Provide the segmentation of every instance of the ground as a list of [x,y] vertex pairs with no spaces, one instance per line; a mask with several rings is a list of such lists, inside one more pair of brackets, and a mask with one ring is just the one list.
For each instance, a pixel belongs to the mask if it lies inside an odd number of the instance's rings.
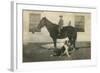
[[[91,54],[90,43],[88,42],[77,42],[76,45],[79,49],[75,51],[72,53],[70,58],[66,56],[50,56],[55,53],[53,51],[54,47],[53,49],[53,43],[30,43],[26,45],[23,45],[23,62],[34,62],[49,61],[54,61],[69,60],[78,60],[91,59]],[[59,42],[58,44],[58,48],[61,48],[59,46]]]

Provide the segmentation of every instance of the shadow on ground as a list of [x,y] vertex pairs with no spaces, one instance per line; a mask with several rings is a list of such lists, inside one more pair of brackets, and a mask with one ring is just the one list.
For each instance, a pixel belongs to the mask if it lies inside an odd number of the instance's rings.
[[[23,62],[33,62],[48,61],[54,61],[69,60],[77,60],[90,59],[91,58],[91,54],[90,43],[88,42],[77,42],[76,45],[79,49],[72,53],[70,58],[69,58],[66,56],[50,56],[55,53],[53,51],[54,48],[52,47],[47,48],[49,47],[43,47],[43,45],[50,44],[54,44],[52,43],[30,43],[26,45],[23,45]],[[59,46],[58,48],[60,48]]]

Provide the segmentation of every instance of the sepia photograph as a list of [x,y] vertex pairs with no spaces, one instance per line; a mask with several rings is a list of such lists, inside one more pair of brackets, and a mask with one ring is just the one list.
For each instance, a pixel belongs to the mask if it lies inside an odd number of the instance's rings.
[[24,2],[18,3],[19,2],[15,2],[13,3],[12,4],[12,28],[12,48],[11,55],[12,53],[11,64],[11,69],[15,71],[16,70],[20,70],[24,71],[31,70],[40,70],[52,69],[74,67],[80,67],[95,66],[97,63],[97,47],[95,42],[96,40],[94,39],[96,35],[95,34],[97,25],[96,20],[96,9],[95,7],[73,6],[53,5],[44,5]]
[[54,61],[65,61],[82,60],[90,60],[91,58],[91,13],[87,12],[77,12],[59,11],[41,10],[33,10],[23,9],[22,12],[22,58],[23,63],[34,62]]

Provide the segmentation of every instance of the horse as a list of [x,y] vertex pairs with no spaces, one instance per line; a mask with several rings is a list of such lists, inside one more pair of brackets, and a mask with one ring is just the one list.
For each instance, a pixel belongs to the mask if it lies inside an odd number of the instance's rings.
[[59,31],[58,30],[59,26],[58,25],[53,23],[50,21],[45,17],[43,17],[40,21],[37,27],[38,30],[41,31],[41,28],[45,26],[47,29],[49,33],[51,38],[52,38],[54,44],[54,48],[57,48],[56,42],[57,44],[57,39],[63,39],[67,37],[68,37],[69,41],[73,46],[73,48],[77,47],[75,45],[77,37],[77,32],[75,28],[76,27],[70,26],[66,26],[62,28],[59,36],[58,37]]

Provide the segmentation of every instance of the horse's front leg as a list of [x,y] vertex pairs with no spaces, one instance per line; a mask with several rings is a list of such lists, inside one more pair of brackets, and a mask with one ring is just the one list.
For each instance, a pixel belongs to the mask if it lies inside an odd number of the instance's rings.
[[53,39],[54,47],[53,51],[55,52],[53,55],[50,56],[56,56],[58,54],[54,51],[56,51],[57,46],[56,43],[56,39],[52,38]]
[[54,46],[55,50],[57,48],[56,41],[58,40],[54,39],[53,38]]

